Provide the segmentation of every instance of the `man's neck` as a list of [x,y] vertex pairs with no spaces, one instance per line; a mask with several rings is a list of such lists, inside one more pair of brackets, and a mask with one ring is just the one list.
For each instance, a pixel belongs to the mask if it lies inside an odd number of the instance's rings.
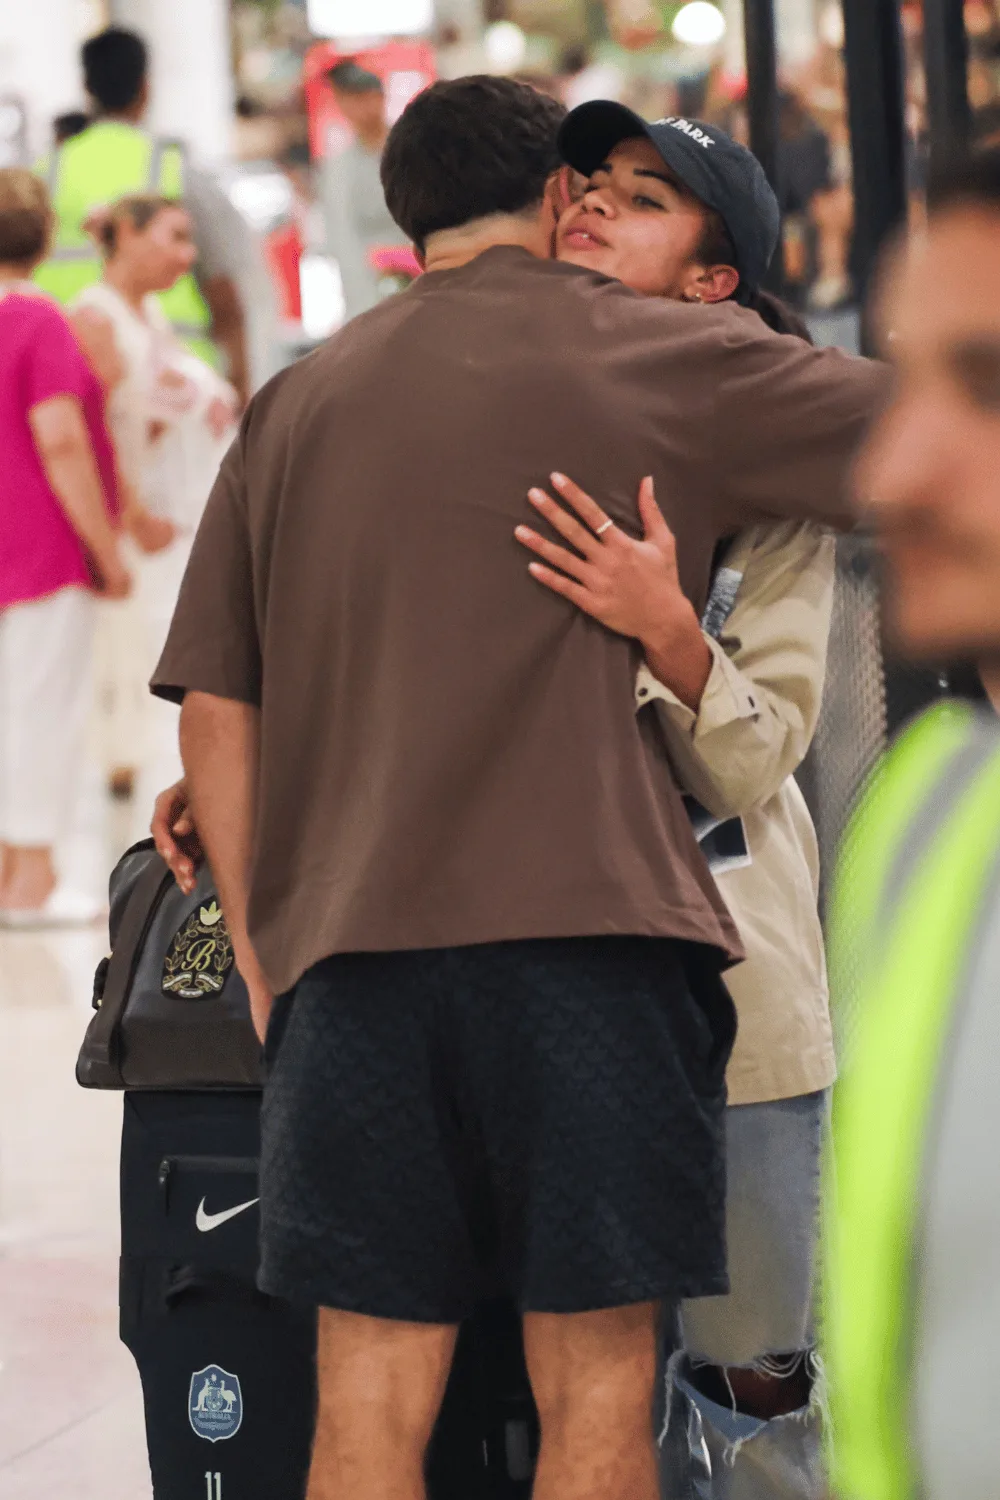
[[144,107],[136,105],[119,111],[99,111],[95,118],[95,123],[121,123],[136,127],[141,125],[144,114]]
[[519,219],[508,215],[494,215],[458,229],[441,231],[428,237],[425,253],[425,270],[429,272],[456,269],[470,262],[489,249],[500,247],[522,248],[539,259],[548,259],[550,255],[550,237],[539,222]]

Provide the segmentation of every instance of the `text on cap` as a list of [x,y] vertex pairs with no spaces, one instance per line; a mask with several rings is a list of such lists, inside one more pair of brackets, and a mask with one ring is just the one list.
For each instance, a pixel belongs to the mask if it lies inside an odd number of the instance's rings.
[[706,148],[713,146],[716,142],[701,129],[688,120],[682,117],[666,117],[656,123],[682,131],[699,144]]

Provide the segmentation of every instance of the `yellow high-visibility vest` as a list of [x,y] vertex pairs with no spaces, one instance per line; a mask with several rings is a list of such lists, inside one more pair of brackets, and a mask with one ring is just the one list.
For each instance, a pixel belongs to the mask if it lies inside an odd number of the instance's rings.
[[825,1236],[825,1349],[831,1384],[833,1494],[840,1500],[918,1500],[921,1490],[913,1425],[915,1330],[919,1324],[919,1271],[916,1254],[922,1228],[922,1194],[938,1087],[943,1081],[949,1035],[983,937],[982,917],[1000,865],[1000,725],[964,705],[949,703],[934,708],[904,734],[874,773],[845,842],[831,910],[831,974],[835,996],[850,988],[858,1017],[843,1075],[834,1097],[833,1149],[828,1178]]
[[[177,143],[161,141],[122,121],[98,121],[57,149],[38,169],[47,179],[57,223],[51,254],[34,275],[39,285],[65,305],[71,302],[82,290],[101,279],[102,265],[100,253],[82,226],[94,208],[132,193],[147,192],[180,199],[183,195],[183,148]],[[218,352],[209,335],[212,317],[193,275],[187,274],[158,300],[179,337],[203,360],[218,367]]]

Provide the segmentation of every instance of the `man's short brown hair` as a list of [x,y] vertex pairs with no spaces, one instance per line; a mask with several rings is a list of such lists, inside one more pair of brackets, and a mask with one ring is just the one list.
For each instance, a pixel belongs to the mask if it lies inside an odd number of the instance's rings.
[[44,255],[50,231],[51,211],[48,193],[43,182],[29,171],[19,168],[0,169],[0,263],[31,267]]
[[476,75],[439,82],[414,97],[391,130],[382,158],[381,177],[387,205],[394,220],[422,253],[428,237],[437,231],[456,228],[490,215],[522,213],[541,205],[549,176],[561,166],[556,138],[566,111],[562,104],[528,85],[508,78]]

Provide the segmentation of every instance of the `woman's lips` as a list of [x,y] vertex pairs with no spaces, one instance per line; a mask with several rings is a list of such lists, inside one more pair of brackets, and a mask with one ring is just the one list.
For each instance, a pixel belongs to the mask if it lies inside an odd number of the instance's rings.
[[607,242],[584,227],[571,228],[564,236],[563,243],[568,248],[581,249],[586,250],[590,249],[607,248]]

